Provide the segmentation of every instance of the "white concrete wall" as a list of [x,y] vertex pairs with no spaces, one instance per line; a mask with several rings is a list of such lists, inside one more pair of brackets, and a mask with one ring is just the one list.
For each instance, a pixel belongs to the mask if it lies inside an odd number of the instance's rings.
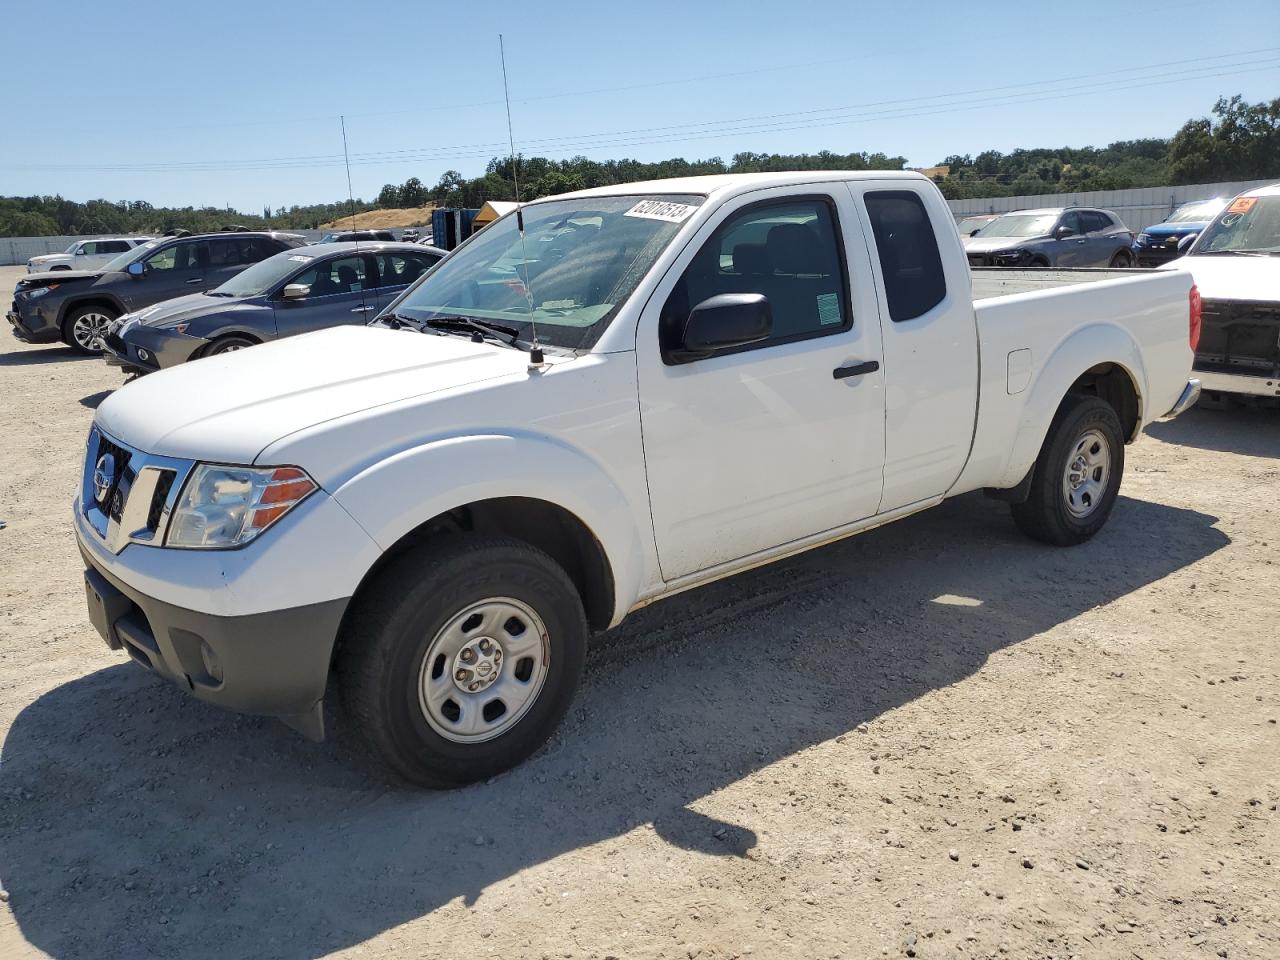
[[1183,203],[1217,197],[1230,198],[1243,191],[1276,182],[1272,180],[1251,181],[1114,190],[991,198],[981,198],[947,201],[957,219],[975,214],[998,213],[1041,207],[1081,206],[1102,208],[1117,213],[1128,227],[1136,232],[1167,217],[1175,208]]

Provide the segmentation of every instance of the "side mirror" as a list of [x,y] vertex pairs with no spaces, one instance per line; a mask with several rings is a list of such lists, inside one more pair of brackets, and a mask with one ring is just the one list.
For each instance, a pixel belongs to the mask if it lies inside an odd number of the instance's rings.
[[145,271],[145,265],[139,261],[135,261],[128,264],[126,268],[126,272],[133,277],[140,277],[144,275]]
[[86,249],[83,247],[81,247],[76,249],[75,255],[77,256],[86,255]]
[[686,322],[680,349],[672,351],[672,359],[679,364],[711,356],[716,353],[764,340],[772,333],[772,309],[766,296],[756,293],[732,293],[716,295],[703,301],[694,307]]
[[1054,237],[1057,239],[1064,239],[1075,235],[1076,231],[1072,228],[1066,225],[1061,225],[1054,230]]
[[307,297],[310,292],[310,286],[304,284],[292,283],[285,286],[282,292],[283,299],[288,300],[298,300]]

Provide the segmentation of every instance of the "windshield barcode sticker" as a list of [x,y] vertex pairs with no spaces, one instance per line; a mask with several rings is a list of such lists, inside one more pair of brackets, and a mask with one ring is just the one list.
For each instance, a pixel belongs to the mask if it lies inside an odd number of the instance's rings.
[[646,200],[638,203],[625,213],[625,216],[658,220],[675,223],[684,222],[698,207],[680,203],[652,200]]

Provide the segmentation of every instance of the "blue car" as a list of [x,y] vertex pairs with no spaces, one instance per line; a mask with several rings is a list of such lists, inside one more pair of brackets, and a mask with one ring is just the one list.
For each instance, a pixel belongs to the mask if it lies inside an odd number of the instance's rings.
[[111,323],[104,339],[104,359],[132,373],[148,373],[203,357],[242,349],[270,340],[346,324],[366,324],[406,288],[446,255],[446,251],[418,244],[353,242],[335,242],[287,250],[249,267],[212,290],[168,300],[138,312],[125,314]]
[[1139,267],[1153,267],[1161,265],[1183,255],[1200,232],[1207,226],[1226,204],[1226,199],[1215,198],[1210,200],[1196,201],[1184,204],[1163,221],[1145,228],[1137,237],[1131,247],[1134,257]]

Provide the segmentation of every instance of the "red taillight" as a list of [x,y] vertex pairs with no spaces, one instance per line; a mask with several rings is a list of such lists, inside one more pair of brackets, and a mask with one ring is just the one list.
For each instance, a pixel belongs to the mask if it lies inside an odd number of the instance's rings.
[[1189,293],[1189,341],[1193,353],[1197,350],[1201,334],[1202,322],[1202,299],[1197,286],[1193,283]]

